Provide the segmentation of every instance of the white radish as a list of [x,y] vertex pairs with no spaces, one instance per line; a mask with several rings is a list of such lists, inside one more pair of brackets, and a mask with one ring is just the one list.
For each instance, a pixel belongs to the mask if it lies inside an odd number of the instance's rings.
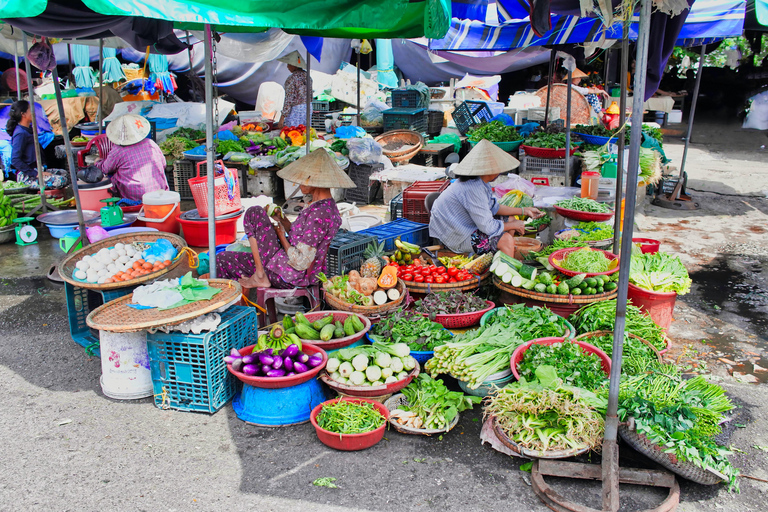
[[388,297],[387,292],[386,292],[382,290],[378,290],[373,293],[373,300],[376,305],[382,305],[386,303],[388,299]]
[[393,288],[390,289],[386,291],[387,295],[390,301],[395,301],[399,299],[400,297],[400,293],[397,289]]

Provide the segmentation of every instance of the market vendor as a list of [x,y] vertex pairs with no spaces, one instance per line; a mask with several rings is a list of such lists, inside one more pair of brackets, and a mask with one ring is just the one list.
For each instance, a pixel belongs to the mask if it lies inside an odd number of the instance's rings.
[[298,51],[293,52],[277,60],[286,63],[291,74],[286,80],[284,84],[285,94],[285,99],[280,122],[282,126],[297,126],[306,124],[308,99],[307,96],[307,83],[309,80],[310,94],[312,85],[311,80],[306,70],[306,61]]
[[335,202],[331,195],[331,188],[355,188],[355,184],[336,163],[327,151],[319,149],[285,167],[277,174],[283,179],[300,185],[301,193],[312,196],[311,201],[292,224],[277,207],[271,217],[263,207],[255,206],[248,209],[244,217],[244,226],[252,253],[228,251],[216,255],[217,277],[238,280],[244,286],[250,288],[258,287],[287,288],[304,287],[317,283],[317,274],[326,270],[326,258],[330,245],[342,222]]
[[524,222],[520,220],[503,220],[495,217],[526,216],[534,218],[542,217],[544,213],[533,207],[509,207],[500,205],[489,183],[502,174],[516,169],[519,165],[519,161],[489,141],[482,139],[458,165],[453,172],[459,179],[451,184],[435,201],[432,207],[429,228],[430,236],[438,239],[449,249],[458,254],[483,254],[499,250],[514,258],[515,243],[514,238],[515,234],[523,234],[525,230]]
[[609,98],[611,97],[605,90],[594,87],[581,87],[580,84],[584,78],[588,78],[587,74],[577,68],[572,73],[570,83],[572,89],[582,94],[588,102],[596,114],[600,114],[603,109],[602,97]]
[[165,173],[166,160],[159,146],[152,140],[147,137],[152,126],[145,117],[133,114],[126,114],[111,122],[106,129],[107,138],[115,145],[104,160],[98,160],[95,164],[111,179],[113,195],[127,199],[141,201],[145,193],[160,190],[170,190]]
[[[11,138],[11,167],[15,172],[17,181],[35,190],[39,190],[38,170],[34,136],[32,130],[32,114],[30,103],[24,99],[13,103],[9,113],[9,118],[6,124],[6,132]],[[46,189],[60,189],[66,187],[70,181],[67,171],[62,169],[47,169],[43,174]]]

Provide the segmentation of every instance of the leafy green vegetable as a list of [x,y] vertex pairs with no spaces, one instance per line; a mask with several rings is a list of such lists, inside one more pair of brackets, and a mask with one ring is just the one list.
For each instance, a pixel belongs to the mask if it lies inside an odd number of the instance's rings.
[[453,339],[452,334],[441,325],[417,313],[399,308],[394,312],[375,324],[371,337],[378,341],[384,341],[396,343],[406,343],[411,350],[420,351],[430,351],[441,345]]
[[170,162],[184,158],[183,153],[198,146],[196,142],[187,138],[177,136],[174,134],[173,136],[166,138],[166,140],[160,143],[159,146],[163,154],[166,158]]
[[545,214],[544,216],[537,219],[530,218],[526,220],[525,225],[526,231],[534,231],[538,230],[541,226],[550,224],[552,220],[548,214]]
[[612,239],[614,235],[613,227],[609,224],[597,222],[581,222],[573,228],[584,233],[576,238],[582,241],[594,241],[599,240]]
[[363,402],[357,403],[344,400],[340,400],[334,404],[324,405],[317,417],[317,422],[320,427],[331,432],[343,434],[356,434],[369,432],[376,429],[385,424],[386,421],[383,415],[369,402]]
[[564,258],[560,263],[560,266],[565,269],[582,273],[600,273],[608,271],[611,261],[603,252],[587,248],[583,248],[567,253]]
[[230,152],[244,152],[243,145],[239,141],[229,140],[217,140],[215,144],[217,152],[225,155]]
[[414,303],[414,310],[418,312],[428,314],[430,319],[434,319],[436,314],[458,314],[476,312],[488,308],[486,301],[472,293],[465,293],[460,291],[452,290],[443,292],[434,292],[419,300]]
[[468,133],[468,139],[474,142],[478,142],[483,139],[489,140],[491,142],[510,142],[520,140],[522,138],[513,126],[508,126],[500,121],[483,122],[471,128]]
[[334,488],[339,488],[334,482],[338,479],[331,477],[321,477],[323,478],[318,478],[313,481],[312,485],[321,487]]
[[563,248],[578,247],[587,247],[587,243],[573,238],[572,239],[562,240],[555,239],[552,244],[537,252],[529,252],[527,260],[537,260],[540,258],[546,258],[554,252]]
[[422,420],[424,429],[444,429],[450,424],[458,413],[472,408],[474,404],[480,403],[482,397],[467,396],[460,392],[451,391],[446,387],[441,379],[434,379],[426,374],[422,373],[402,391],[408,402],[408,406],[400,405],[400,409],[410,411],[416,414]]
[[[601,125],[584,125],[580,124],[573,127],[572,131],[578,133],[596,136],[613,138],[618,136],[618,131],[612,131],[607,129]],[[630,140],[630,134],[629,130],[624,130],[625,144],[629,144]]]
[[[611,299],[590,304],[578,310],[568,320],[574,325],[580,334],[588,332],[603,330],[614,331],[616,311],[616,299]],[[642,338],[654,345],[659,351],[667,348],[663,330],[652,321],[651,317],[646,315],[637,307],[627,303],[626,323],[625,330]]]
[[562,343],[555,343],[551,345],[533,344],[525,351],[523,359],[519,364],[518,369],[519,374],[529,380],[534,377],[536,369],[544,365],[549,365],[558,369],[558,373],[563,379],[566,384],[590,390],[596,390],[607,382],[607,377],[601,366],[600,358],[594,354],[586,352],[576,343],[567,341]]
[[528,146],[541,148],[558,149],[564,149],[566,145],[566,137],[564,133],[551,134],[540,131],[532,134],[527,138],[525,139],[524,144]]
[[[633,337],[628,336],[626,332],[625,333],[622,354],[622,364],[621,371],[622,375],[635,375],[644,369],[648,361],[657,360],[655,353],[647,345]],[[582,340],[604,351],[610,357],[612,356],[613,344],[613,334],[607,334],[600,336],[595,336]]]
[[688,293],[692,282],[686,269],[679,257],[662,252],[658,252],[654,254],[646,253],[633,253],[631,260],[629,280],[634,284],[646,290],[657,292],[675,292],[681,295]]
[[206,138],[206,134],[205,130],[201,130],[190,128],[185,128],[183,127],[176,130],[172,135],[176,137],[186,138],[194,140],[198,140]]
[[607,205],[588,198],[574,197],[575,198],[561,200],[555,203],[556,206],[566,209],[595,213],[611,213],[612,211]]

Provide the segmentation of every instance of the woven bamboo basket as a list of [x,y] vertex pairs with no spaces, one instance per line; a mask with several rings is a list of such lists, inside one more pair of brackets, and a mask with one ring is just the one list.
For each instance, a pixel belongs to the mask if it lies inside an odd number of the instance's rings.
[[491,273],[487,272],[475,279],[453,283],[419,283],[412,281],[404,281],[409,291],[415,293],[427,294],[432,292],[445,291],[472,291],[487,283]]
[[128,233],[110,237],[85,247],[74,253],[63,261],[59,266],[60,275],[68,283],[77,287],[98,290],[110,290],[134,286],[157,279],[177,267],[183,261],[184,255],[180,254],[168,267],[133,280],[102,284],[89,283],[77,280],[72,276],[76,270],[76,264],[86,256],[95,254],[101,249],[114,247],[116,243],[130,244],[135,242],[150,243],[162,238],[166,239],[179,251],[188,246],[184,239],[177,235],[163,232],[148,231],[144,232]]
[[[602,330],[600,331],[594,331],[585,333],[580,335],[575,338],[575,340],[580,341],[584,341],[589,342],[589,339],[596,337],[599,337],[607,335],[613,335],[613,331]],[[658,362],[663,362],[661,354],[659,350],[651,343],[645,339],[631,333],[625,333],[630,337],[640,341],[651,349],[657,358]]]
[[382,153],[390,159],[404,156],[413,153],[417,153],[424,144],[424,139],[422,135],[417,132],[406,130],[393,130],[384,133],[375,138],[375,141],[379,143],[382,147]]
[[725,476],[711,470],[705,470],[689,462],[680,461],[672,454],[665,452],[663,447],[650,440],[644,435],[635,431],[634,419],[630,417],[629,425],[620,424],[618,432],[623,440],[633,448],[647,457],[673,472],[688,480],[704,485],[714,485],[726,480]]
[[[458,413],[446,428],[442,429],[418,429],[399,424],[394,418],[390,417],[389,422],[392,428],[401,433],[411,435],[421,435],[430,436],[434,434],[439,434],[446,433],[453,429],[458,424],[459,418],[459,413]],[[404,394],[398,393],[385,401],[384,406],[391,412],[401,407],[399,406],[407,406],[410,404]]]
[[[570,120],[572,124],[589,124],[591,117],[591,106],[584,96],[579,92],[572,89],[571,108],[571,118]],[[567,84],[552,84],[552,91],[550,96],[549,107],[560,107],[560,119],[566,121],[568,101],[567,100]],[[540,89],[534,94],[540,98],[542,107],[547,105],[547,93],[548,87],[546,86]],[[552,122],[551,118],[547,121]]]
[[222,307],[235,303],[240,300],[242,289],[238,282],[224,279],[212,279],[208,280],[210,286],[220,289],[221,293],[215,295],[212,299],[195,302],[176,308],[168,310],[148,309],[135,309],[129,306],[132,300],[132,293],[106,303],[92,311],[86,318],[86,323],[91,328],[113,332],[136,332],[166,325],[174,325],[214,311]]
[[493,429],[499,441],[505,446],[514,452],[522,456],[533,459],[560,459],[572,457],[588,452],[591,449],[587,446],[566,450],[555,450],[547,451],[531,450],[521,446],[509,438],[499,423],[495,415],[492,419]]
[[512,286],[500,280],[498,277],[494,276],[493,281],[494,286],[513,295],[528,299],[537,301],[564,304],[577,304],[584,305],[615,298],[617,294],[617,289],[609,292],[605,292],[601,294],[581,295],[557,295],[540,293]]
[[400,292],[400,296],[397,300],[378,306],[363,306],[350,304],[324,291],[324,301],[331,307],[337,310],[357,313],[369,317],[387,312],[400,306],[405,300],[407,293],[407,288],[400,279],[395,287]]

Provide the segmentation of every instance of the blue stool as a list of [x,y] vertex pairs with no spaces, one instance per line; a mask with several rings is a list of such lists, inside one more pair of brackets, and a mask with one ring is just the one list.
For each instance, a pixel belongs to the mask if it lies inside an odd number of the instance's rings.
[[233,401],[233,408],[238,418],[246,422],[257,426],[276,427],[293,425],[308,422],[312,409],[329,398],[327,392],[319,381],[314,378],[306,382],[292,387],[271,389],[259,388],[244,383],[241,392],[236,395]]

